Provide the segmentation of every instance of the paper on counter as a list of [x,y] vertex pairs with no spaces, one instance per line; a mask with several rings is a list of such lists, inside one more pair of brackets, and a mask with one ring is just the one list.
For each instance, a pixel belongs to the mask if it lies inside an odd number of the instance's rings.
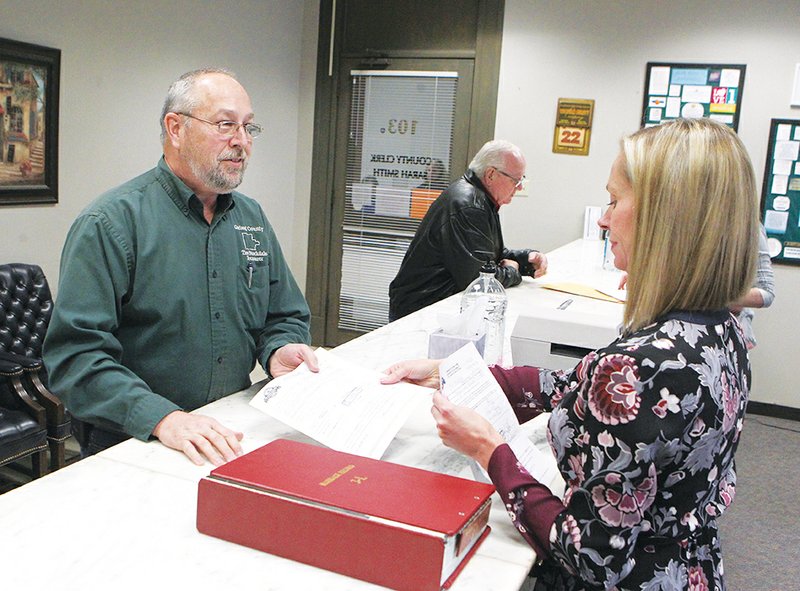
[[597,291],[604,295],[610,296],[614,301],[621,302],[625,302],[627,297],[627,289],[617,289],[601,287],[597,287]]
[[577,283],[565,282],[556,283],[542,284],[541,287],[548,289],[591,298],[606,301],[617,303],[624,301],[624,298],[616,297],[621,294],[609,295],[607,292],[611,290],[605,289],[602,291],[594,287]]
[[376,459],[380,459],[390,443],[416,406],[424,400],[428,403],[433,390],[405,382],[389,385],[380,384],[381,372],[363,368],[321,348],[316,350],[320,371],[314,374],[303,364],[290,373],[268,382],[251,401],[250,405],[321,443],[335,450]]
[[[511,406],[502,390],[475,347],[469,343],[441,362],[439,369],[442,393],[455,404],[471,408],[490,422],[511,448],[520,462],[534,478],[550,488],[557,473],[555,457],[536,448],[521,428]],[[477,478],[488,481],[488,475],[474,462],[473,471]]]

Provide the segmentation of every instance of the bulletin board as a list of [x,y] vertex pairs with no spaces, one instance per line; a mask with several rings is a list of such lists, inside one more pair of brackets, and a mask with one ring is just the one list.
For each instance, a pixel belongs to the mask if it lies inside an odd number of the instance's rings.
[[767,233],[769,251],[773,261],[787,264],[800,265],[800,120],[782,119],[772,119],[771,122],[763,184],[761,207],[762,220]]
[[741,108],[746,66],[741,65],[663,63],[647,62],[641,125],[644,127],[656,125],[677,118],[708,118],[720,121],[737,131]]

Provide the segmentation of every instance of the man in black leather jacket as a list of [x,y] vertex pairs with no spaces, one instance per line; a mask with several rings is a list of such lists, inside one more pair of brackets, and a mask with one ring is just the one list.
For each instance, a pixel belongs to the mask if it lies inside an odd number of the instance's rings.
[[397,275],[390,285],[390,320],[395,320],[465,289],[478,276],[480,268],[489,258],[498,264],[496,277],[505,288],[520,284],[522,274],[538,277],[546,272],[547,260],[544,254],[533,250],[508,250],[504,245],[498,212],[500,207],[509,203],[522,185],[525,178],[525,160],[519,148],[507,141],[494,140],[485,144],[472,160],[466,173],[444,190],[431,206],[422,221],[410,245]]

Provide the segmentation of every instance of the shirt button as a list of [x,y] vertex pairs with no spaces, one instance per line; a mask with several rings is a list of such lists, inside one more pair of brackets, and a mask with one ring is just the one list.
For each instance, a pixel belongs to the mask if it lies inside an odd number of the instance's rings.
[[217,278],[217,273],[218,272],[214,271],[212,273],[212,278]]
[[223,360],[223,357],[218,357],[217,359],[217,363],[220,364],[222,364]]
[[215,313],[215,318],[218,319],[220,318],[220,313],[218,312]]

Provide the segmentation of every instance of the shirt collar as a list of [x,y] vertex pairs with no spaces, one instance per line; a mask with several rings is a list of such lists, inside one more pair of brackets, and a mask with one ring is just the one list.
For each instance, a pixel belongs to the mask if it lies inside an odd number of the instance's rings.
[[464,176],[465,180],[480,190],[485,196],[485,197],[495,210],[496,212],[499,208],[492,198],[489,192],[484,185],[482,181],[478,176],[472,169],[468,169]]
[[[178,177],[174,174],[162,155],[157,166],[159,183],[175,204],[185,215],[189,215],[190,208],[198,212],[202,218],[202,205],[192,190]],[[217,207],[217,213],[222,214],[235,206],[234,193],[218,194]]]
[[665,314],[662,318],[664,320],[678,320],[695,324],[711,325],[723,323],[730,318],[730,311],[727,309],[719,310],[696,310],[692,311],[682,310],[674,310]]

